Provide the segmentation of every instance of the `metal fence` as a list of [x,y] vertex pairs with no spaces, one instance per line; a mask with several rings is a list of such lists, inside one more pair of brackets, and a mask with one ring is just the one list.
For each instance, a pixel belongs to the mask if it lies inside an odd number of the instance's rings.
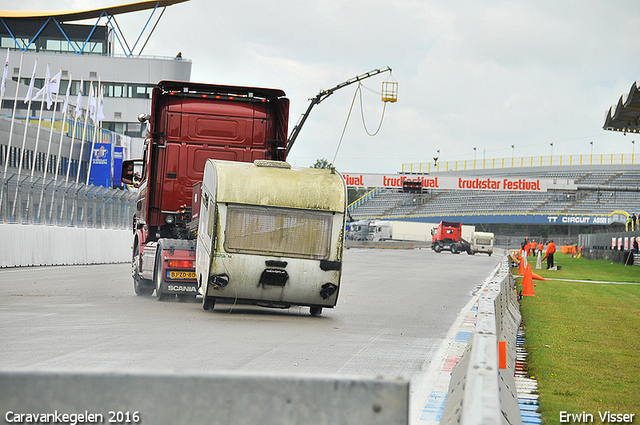
[[632,165],[640,163],[640,155],[635,157],[635,153],[630,153],[626,154],[610,154],[584,155],[580,154],[572,155],[556,155],[498,158],[433,162],[411,163],[402,163],[402,173],[426,173],[452,171],[519,168],[532,167],[566,166],[577,165]]
[[8,173],[1,181],[0,200],[0,223],[14,223],[19,224],[118,229],[131,229],[131,219],[135,202],[135,192],[121,189],[115,189],[53,179],[46,181],[41,177],[34,177]]

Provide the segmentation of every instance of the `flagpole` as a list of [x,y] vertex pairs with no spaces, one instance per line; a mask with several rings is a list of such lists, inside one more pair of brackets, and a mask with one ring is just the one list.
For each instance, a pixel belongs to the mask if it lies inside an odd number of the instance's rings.
[[[30,184],[33,189],[33,182],[35,170],[35,164],[37,159],[39,142],[43,114],[45,101],[45,98],[50,77],[49,64],[47,64],[47,68],[45,80],[45,83],[42,89],[37,92],[33,99],[36,100],[42,95],[41,106],[39,114],[38,124],[34,148],[34,157],[31,165],[30,180]],[[26,204],[27,212],[25,215],[28,217],[30,208],[31,196],[32,191],[29,190]],[[39,215],[39,206],[36,214]]]
[[50,153],[55,122],[55,117],[57,109],[57,104],[59,96],[59,86],[60,80],[62,73],[62,67],[57,75],[59,75],[57,83],[58,85],[56,89],[56,97],[53,103],[54,108],[53,113],[51,119],[51,123],[49,136],[46,155],[45,158],[45,164],[43,176],[43,184],[38,205],[39,205],[38,212],[38,219],[40,218],[42,210],[42,204],[44,196],[46,179],[48,173]]
[[6,83],[8,75],[9,59],[10,48],[7,48],[7,52],[6,59],[3,71],[3,76],[2,81],[0,87],[0,109],[1,107],[2,103],[6,89]]
[[[71,144],[67,169],[66,178],[66,183],[69,184],[69,176],[71,167],[73,147],[75,137],[77,129],[77,122],[80,115],[81,115],[83,83],[83,77],[81,77],[81,81],[77,98],[76,104],[76,108],[73,127]],[[63,213],[62,217],[64,217],[64,206],[67,202],[63,203],[62,213]],[[68,187],[65,193],[68,194]]]
[[[6,183],[7,185],[7,197],[8,195],[8,182],[6,179],[8,168],[9,161],[11,150],[11,145],[13,134],[14,125],[17,105],[20,82],[20,78],[23,64],[24,53],[22,53],[20,59],[19,69],[18,74],[18,80],[16,84],[16,88],[13,107],[12,117],[11,121],[7,148],[5,161],[5,165],[3,175],[3,184]],[[2,206],[4,191],[4,189],[0,191],[0,213],[2,210]]]
[[18,169],[17,184],[12,211],[12,216],[15,220],[16,206],[20,183],[20,177],[25,155],[24,152],[25,148],[29,122],[30,122],[30,111],[32,100],[32,94],[35,81],[35,77],[37,66],[37,56],[34,62],[34,67],[29,87],[27,94],[25,98],[25,103],[27,103],[27,110],[26,114],[25,127],[23,135],[22,147],[20,153],[20,160]]
[[[93,98],[96,100],[96,104],[95,109],[96,109],[95,114],[92,118],[94,125],[94,136],[92,140],[90,155],[88,171],[87,173],[86,184],[89,185],[89,180],[91,172],[92,163],[94,152],[95,146],[95,142],[98,137],[98,125],[97,118],[98,114],[97,109],[98,108],[97,104],[98,94]],[[101,77],[99,76],[98,85],[97,87],[99,91],[100,85]]]
[[[0,110],[3,101],[6,88],[6,83],[8,75],[10,48],[7,48],[7,53],[4,67],[3,72],[3,76],[2,81],[0,84]],[[0,216],[2,216],[1,212],[2,198],[2,194],[4,191],[4,183],[6,176],[6,170],[4,174],[3,173],[2,187],[0,187]],[[5,163],[8,164],[9,156],[9,149],[8,147],[5,157]]]
[[[69,76],[68,85],[65,97],[65,102],[62,109],[62,123],[59,144],[57,159],[57,162],[54,173],[55,173],[54,180],[54,189],[52,193],[51,202],[51,208],[49,214],[49,222],[51,222],[51,218],[54,207],[54,199],[56,190],[56,185],[59,173],[58,171],[63,165],[63,161],[61,155],[64,136],[65,133],[64,128],[66,124],[67,118],[67,114],[69,103],[69,99],[72,82],[72,72],[69,72],[70,78]],[[60,208],[63,210],[63,207]]]
[[[80,175],[81,162],[84,148],[84,144],[86,137],[90,109],[91,105],[89,100],[89,105],[85,112],[84,122],[81,147],[79,160],[78,171],[76,178],[76,184],[78,184]],[[93,83],[91,80],[90,85],[90,99],[93,92]]]
[[[79,158],[78,163],[78,167],[76,175],[76,179],[74,187],[76,190],[79,183],[83,153],[87,130],[88,124],[90,106],[90,100],[89,104],[85,111],[85,114],[83,126],[83,130],[81,138],[81,146]],[[72,209],[71,216],[73,220],[75,212],[75,201],[72,205]],[[90,98],[93,91],[92,80],[90,83]],[[76,197],[76,201],[80,202],[79,201]],[[77,189],[76,194],[77,196],[78,191]]]

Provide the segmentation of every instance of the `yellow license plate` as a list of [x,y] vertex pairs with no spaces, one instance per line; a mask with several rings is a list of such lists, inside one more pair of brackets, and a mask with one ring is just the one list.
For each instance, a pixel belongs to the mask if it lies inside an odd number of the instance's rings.
[[196,274],[195,272],[187,271],[169,271],[168,274],[168,278],[171,279],[196,279]]

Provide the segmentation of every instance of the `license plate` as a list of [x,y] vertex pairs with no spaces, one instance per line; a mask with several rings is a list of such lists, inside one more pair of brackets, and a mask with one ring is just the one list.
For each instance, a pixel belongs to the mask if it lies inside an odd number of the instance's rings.
[[168,271],[167,274],[167,278],[172,279],[196,279],[196,273],[191,271]]

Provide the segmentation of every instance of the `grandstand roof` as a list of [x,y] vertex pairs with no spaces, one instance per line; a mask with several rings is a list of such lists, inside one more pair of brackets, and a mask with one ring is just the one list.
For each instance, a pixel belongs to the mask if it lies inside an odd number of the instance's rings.
[[62,22],[76,21],[97,18],[101,17],[105,13],[110,16],[115,15],[169,6],[175,4],[188,1],[189,0],[152,0],[115,6],[89,10],[63,11],[12,11],[0,10],[0,18],[4,19],[39,20],[53,18]]
[[623,94],[615,105],[611,106],[606,114],[603,128],[606,130],[627,132],[632,133],[640,133],[640,80],[633,83],[628,94]]

